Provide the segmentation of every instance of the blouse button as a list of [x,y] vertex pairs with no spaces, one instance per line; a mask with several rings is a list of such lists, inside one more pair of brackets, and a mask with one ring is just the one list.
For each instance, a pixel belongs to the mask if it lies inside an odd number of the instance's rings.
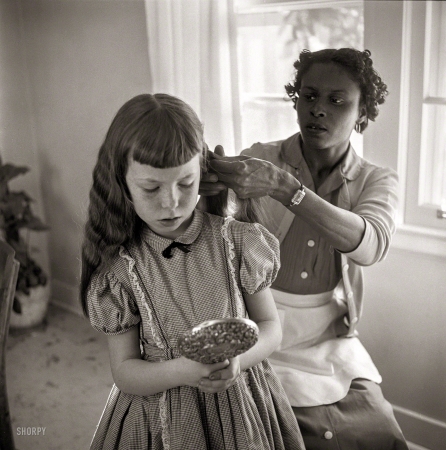
[[308,277],[308,273],[306,271],[302,271],[300,276],[301,276],[302,279],[306,279]]
[[311,239],[309,241],[308,239],[307,245],[310,247],[314,247],[315,245],[315,241]]
[[324,434],[325,439],[329,440],[333,438],[333,433],[330,431],[326,431]]

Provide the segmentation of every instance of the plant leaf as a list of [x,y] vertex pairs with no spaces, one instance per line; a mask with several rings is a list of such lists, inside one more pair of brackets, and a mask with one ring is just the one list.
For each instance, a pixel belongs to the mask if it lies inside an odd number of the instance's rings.
[[21,305],[18,299],[15,296],[13,303],[13,311],[17,313],[18,314],[22,314]]
[[18,176],[26,173],[30,170],[29,167],[25,166],[17,166],[7,163],[9,164],[1,165],[0,168],[0,184],[5,184],[12,179]]
[[26,222],[27,223],[19,224],[21,227],[30,229],[34,231],[44,231],[49,229],[49,227],[42,222],[39,218],[35,216],[30,216]]

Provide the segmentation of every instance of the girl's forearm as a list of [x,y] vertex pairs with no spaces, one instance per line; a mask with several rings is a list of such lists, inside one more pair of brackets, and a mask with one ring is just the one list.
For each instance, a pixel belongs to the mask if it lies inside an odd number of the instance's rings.
[[265,321],[258,323],[259,331],[259,338],[257,343],[249,350],[241,355],[240,356],[240,370],[245,370],[256,365],[261,362],[273,353],[281,343],[282,337],[282,330],[279,322],[271,320],[272,321]]
[[113,372],[113,378],[116,385],[122,392],[129,394],[144,396],[152,395],[182,385],[187,384],[184,373],[181,369],[181,364],[179,359],[159,362],[150,362],[140,359],[127,359],[119,364]]

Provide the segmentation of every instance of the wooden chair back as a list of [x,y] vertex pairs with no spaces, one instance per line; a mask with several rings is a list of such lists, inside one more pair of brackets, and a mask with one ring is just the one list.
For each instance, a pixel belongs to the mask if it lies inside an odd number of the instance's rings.
[[9,322],[15,293],[19,264],[14,258],[15,252],[7,243],[0,239],[0,450],[14,450],[15,448],[7,393],[6,380],[6,346],[9,330]]

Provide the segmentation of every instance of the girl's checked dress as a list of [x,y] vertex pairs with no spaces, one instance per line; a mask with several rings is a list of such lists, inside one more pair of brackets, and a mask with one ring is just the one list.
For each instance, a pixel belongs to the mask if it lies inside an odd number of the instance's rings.
[[[169,260],[161,253],[172,241],[157,235],[147,228],[140,245],[129,244],[122,249],[108,271],[94,275],[91,283],[88,298],[90,320],[94,328],[108,334],[120,334],[135,326],[139,326],[142,358],[153,363],[180,357],[176,343],[180,334],[203,321],[231,317],[248,317],[241,293],[255,293],[270,286],[276,276],[280,265],[277,240],[261,225],[244,223],[195,210],[190,227],[175,241],[190,245],[188,254],[175,247]],[[180,386],[151,396],[140,396],[123,393],[114,385],[112,389],[91,445],[91,449],[222,450],[304,449],[304,445],[296,420],[283,389],[268,361],[268,359],[241,373],[234,385],[224,392],[213,394],[203,393],[194,387]]]

